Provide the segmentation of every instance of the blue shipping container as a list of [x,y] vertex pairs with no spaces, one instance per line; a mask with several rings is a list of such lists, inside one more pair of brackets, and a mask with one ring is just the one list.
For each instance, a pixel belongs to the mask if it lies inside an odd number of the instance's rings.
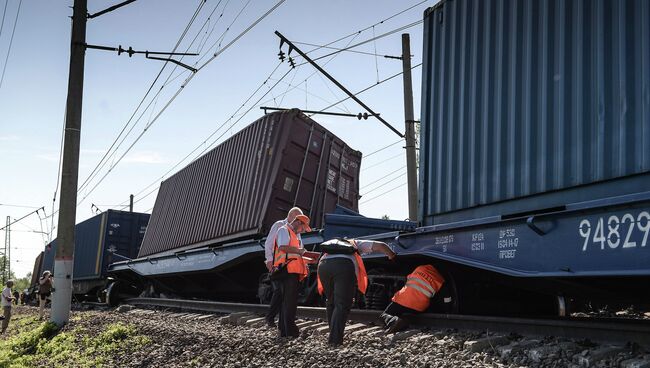
[[571,203],[642,192],[650,187],[650,3],[646,0],[480,0],[444,0],[425,13],[422,90],[419,218],[424,226],[490,216],[511,215],[562,206]]
[[[104,278],[109,264],[122,260],[126,257],[132,259],[137,257],[150,215],[142,213],[109,210],[101,214],[75,225],[75,244],[73,281],[99,279]],[[53,270],[57,242],[56,238],[45,249],[43,265],[43,270]]]

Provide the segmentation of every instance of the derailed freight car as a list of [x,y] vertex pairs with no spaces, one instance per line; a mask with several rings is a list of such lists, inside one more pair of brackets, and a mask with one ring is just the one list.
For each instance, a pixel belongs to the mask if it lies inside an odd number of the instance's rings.
[[[107,281],[106,272],[109,264],[119,260],[136,258],[149,220],[149,214],[111,210],[107,211],[84,221],[75,226],[75,239],[73,281],[73,294],[79,299],[102,300]],[[41,271],[48,270],[53,271],[57,243],[56,239],[45,247]]]
[[[358,206],[361,153],[351,148],[339,138],[297,109],[266,114],[162,183],[137,261],[117,263],[111,267],[112,273],[123,281],[123,285],[139,285],[134,289],[116,286],[112,294],[132,293],[146,289],[155,294],[159,293],[208,298],[250,300],[255,298],[259,276],[265,273],[262,242],[274,222],[284,218],[291,207],[298,206],[310,217],[312,228],[321,228],[326,214],[334,212],[337,206],[343,206],[356,211]],[[321,239],[319,233],[304,236],[310,239]]]

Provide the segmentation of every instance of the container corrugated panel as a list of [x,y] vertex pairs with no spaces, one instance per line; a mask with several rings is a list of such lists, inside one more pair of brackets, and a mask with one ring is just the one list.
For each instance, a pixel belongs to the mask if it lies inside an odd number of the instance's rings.
[[559,206],[574,200],[588,200],[643,191],[650,186],[650,0],[607,1],[589,0],[444,0],[424,14],[424,34],[420,172],[420,220],[425,225],[507,213]]
[[42,272],[42,266],[44,254],[44,252],[40,252],[38,256],[36,257],[33,269],[30,286],[33,286],[38,285],[37,284]]
[[[104,278],[109,263],[125,259],[113,255],[113,253],[132,259],[136,258],[146,230],[149,214],[109,210],[99,215],[95,216],[80,223],[75,226],[75,242],[73,280],[83,280]],[[56,238],[45,248],[44,255],[43,270],[53,270],[57,243]]]
[[263,236],[275,221],[284,218],[291,207],[298,206],[310,217],[312,227],[321,227],[325,213],[333,212],[337,204],[357,211],[361,153],[352,149],[326,129],[296,109],[268,114],[254,122],[165,181],[161,185],[139,256],[182,250],[234,240]]

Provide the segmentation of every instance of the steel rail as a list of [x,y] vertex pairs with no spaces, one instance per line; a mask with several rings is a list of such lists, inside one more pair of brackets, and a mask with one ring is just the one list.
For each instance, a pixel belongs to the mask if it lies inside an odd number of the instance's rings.
[[[634,342],[641,345],[650,346],[650,321],[634,319],[572,318],[523,318],[445,314],[420,314],[411,318],[411,325],[419,327],[431,327],[441,329],[451,328],[461,330],[484,331],[503,333],[515,333],[524,335],[553,336],[581,339],[587,339],[599,342],[614,342],[619,343]],[[145,298],[125,299],[125,303],[133,305],[163,307],[179,309],[185,311],[192,311],[218,313],[251,312],[249,313],[263,314],[267,312],[269,305],[173,299]],[[368,323],[378,323],[381,311],[353,309],[350,314],[349,320]],[[296,316],[301,318],[326,319],[325,307],[307,307],[299,306]]]

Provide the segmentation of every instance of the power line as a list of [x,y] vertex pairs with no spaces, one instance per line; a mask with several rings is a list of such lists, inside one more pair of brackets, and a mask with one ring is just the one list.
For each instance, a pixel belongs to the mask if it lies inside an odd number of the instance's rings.
[[[22,4],[22,0],[20,0],[18,6],[11,36],[9,46],[5,60],[5,62],[3,68],[2,76],[0,78],[0,88],[2,88],[2,86],[7,66],[9,57],[10,55],[14,37],[15,32],[18,21],[20,10]],[[3,16],[3,23],[4,21],[4,14]]]
[[[228,119],[221,124],[206,138],[190,152],[179,161],[171,168],[161,176],[150,184],[134,195],[138,197],[138,201],[147,197],[157,190],[159,188],[155,188],[148,193],[144,197],[139,197],[139,195],[147,190],[152,186],[159,183],[159,181],[166,177],[171,172],[204,145],[226,125],[230,121],[235,118],[237,114],[272,78],[273,75],[283,63],[279,62],[276,66],[264,80],[237,109]],[[283,81],[280,78],[278,82]],[[201,153],[196,157],[200,157]]]
[[376,196],[364,201],[360,202],[360,204],[364,204],[374,200],[383,196],[406,185],[407,183],[405,182],[401,184],[382,193]]
[[[406,25],[405,25],[382,34],[360,42],[347,47],[312,59],[313,61],[317,61],[323,58],[352,49],[357,47],[377,40],[391,35],[417,25],[423,23],[423,20],[419,20]],[[300,66],[308,63],[309,62],[304,62],[297,65]]]
[[333,44],[341,41],[350,37],[355,36],[385,22],[390,20],[418,6],[428,1],[429,0],[423,0],[411,6],[392,15],[372,25],[355,32],[351,33],[327,44],[323,46],[320,46],[315,49],[311,50],[306,54],[308,54],[319,49]]
[[[102,169],[108,160],[109,153],[110,153],[114,146],[116,151],[133,129],[129,130],[117,147],[115,145],[123,134],[126,129],[131,123],[136,114],[152,90],[154,86],[162,74],[169,62],[165,62],[149,87],[147,91],[140,101],[136,108],[111,145],[95,167],[84,181],[79,187],[78,191],[80,191],[96,176],[96,172]],[[201,0],[198,6],[178,40],[172,52],[175,52],[184,38],[206,1]],[[140,121],[142,115],[140,115],[133,127]]]
[[89,192],[76,204],[79,205],[95,190],[126,155],[141,138],[146,132],[159,118],[190,82],[198,73],[200,71],[222,53],[233,45],[254,27],[281,5],[285,0],[280,0],[269,10],[243,31],[229,43],[216,53],[208,60],[204,64],[197,68],[197,72],[190,75],[183,83],[176,92],[157,114],[155,117],[136,138],[132,143],[118,159],[108,170]]
[[11,207],[20,208],[24,208],[33,209],[42,208],[40,207],[32,206],[20,205],[12,204],[0,203],[0,206]]
[[337,48],[329,46],[315,44],[311,43],[294,41],[295,44],[303,45],[321,48],[339,51],[343,52],[347,52],[376,57],[393,58],[400,58],[395,56],[391,57],[392,56],[388,55],[377,54],[375,50],[375,52],[368,52],[356,50],[353,50],[345,48]]
[[[202,146],[224,126],[228,121],[232,120],[240,109],[268,82],[275,70],[269,76],[247,99],[230,118],[223,123],[219,128],[212,133],[200,144],[191,151],[191,152],[178,162],[169,170],[157,179],[137,193],[136,196],[138,199],[135,203],[147,197],[155,192],[159,188],[155,188],[142,197],[138,196],[147,190],[152,186],[156,184],[182,163]],[[324,45],[320,45],[316,48],[307,52],[310,53],[322,48],[326,48],[331,45],[350,37],[354,37],[347,44],[345,49],[339,49],[342,50],[328,55],[336,57],[341,51],[346,51],[349,45],[359,34],[391,19],[426,2],[426,1],[421,1],[412,6],[401,11],[370,26],[335,40]],[[401,72],[372,85],[361,91],[357,92],[358,95],[378,85],[402,74]],[[280,97],[284,98],[285,95],[298,87],[296,86],[291,87],[291,83],[289,83],[289,89],[275,98]],[[348,97],[332,104],[327,108],[335,106],[350,98]],[[318,72],[313,72],[310,76],[305,79],[306,80]],[[195,65],[196,66],[199,62],[203,60],[203,56]],[[216,42],[211,45],[210,49],[214,47]],[[324,63],[324,65],[330,62],[333,58]],[[264,103],[265,104],[273,100],[266,100]],[[328,56],[323,56],[318,58],[321,59]],[[206,151],[204,150],[199,156]],[[215,143],[213,142],[209,147]],[[402,29],[403,27],[398,28]]]
[[403,169],[406,168],[406,165],[405,165],[381,177],[370,183],[366,184],[359,189],[361,189],[366,188],[388,177],[393,174],[398,172]]
[[[403,74],[403,72],[399,72],[395,74],[386,78],[355,93],[354,94],[354,95],[358,95],[365,92],[398,76]],[[318,111],[322,112],[329,109],[334,106],[347,100],[351,98],[348,96]],[[422,63],[412,66],[411,70],[412,70],[422,65]],[[308,116],[313,116],[313,114]]]
[[2,34],[2,32],[4,24],[6,12],[9,0],[5,0],[5,4],[2,17],[2,20],[0,24],[0,37]]
[[381,148],[374,151],[364,156],[366,157],[363,158],[367,158],[375,154],[384,150],[397,144],[404,141],[405,140],[401,139],[397,141]]
[[365,196],[374,191],[394,182],[398,179],[403,178],[406,174],[406,172],[405,172],[400,175],[387,182],[376,187],[367,191],[368,192],[363,193],[362,196]]
[[396,158],[401,157],[404,155],[401,151],[400,153],[389,158],[383,160],[379,162],[369,166],[365,167],[362,170],[361,168],[361,172],[367,171],[367,170],[375,167],[385,163]]

